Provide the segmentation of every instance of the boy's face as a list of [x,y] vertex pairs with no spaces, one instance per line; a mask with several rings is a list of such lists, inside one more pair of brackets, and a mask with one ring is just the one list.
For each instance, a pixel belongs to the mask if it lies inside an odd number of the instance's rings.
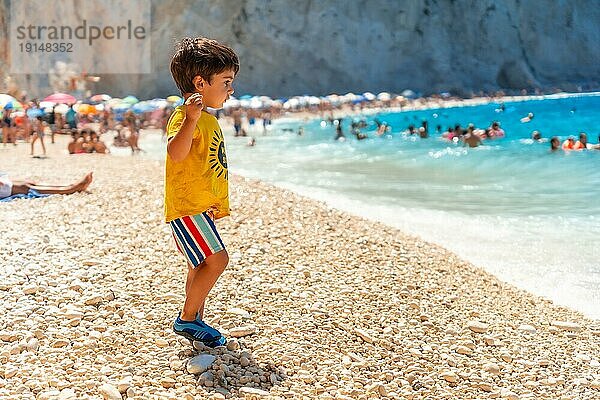
[[201,80],[201,86],[198,91],[203,97],[203,103],[205,107],[209,107],[217,109],[222,108],[223,104],[234,92],[232,85],[235,75],[232,70],[227,70],[217,74],[213,75],[210,84],[206,80]]

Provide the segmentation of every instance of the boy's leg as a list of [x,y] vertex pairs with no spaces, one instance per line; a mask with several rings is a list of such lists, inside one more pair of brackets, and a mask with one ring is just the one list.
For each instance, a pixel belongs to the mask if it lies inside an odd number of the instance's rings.
[[204,303],[208,294],[228,264],[229,258],[226,250],[222,250],[206,258],[206,260],[195,269],[190,268],[188,271],[188,276],[186,284],[186,298],[180,318],[185,321],[194,321],[198,313],[203,311]]
[[[187,298],[192,280],[192,278],[194,275],[194,270],[192,266],[188,263],[187,265],[188,267],[188,271],[185,290],[186,298]],[[201,319],[203,318],[204,308],[204,303],[203,301],[197,313]]]

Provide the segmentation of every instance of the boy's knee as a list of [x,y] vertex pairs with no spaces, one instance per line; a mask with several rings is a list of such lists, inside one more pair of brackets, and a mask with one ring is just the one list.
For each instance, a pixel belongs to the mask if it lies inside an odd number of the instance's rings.
[[225,269],[229,262],[229,258],[228,254],[226,250],[222,250],[208,257],[206,261],[212,265],[218,268]]

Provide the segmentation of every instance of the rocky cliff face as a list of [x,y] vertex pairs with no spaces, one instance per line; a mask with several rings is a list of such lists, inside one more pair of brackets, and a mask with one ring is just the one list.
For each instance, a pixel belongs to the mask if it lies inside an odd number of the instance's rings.
[[[134,75],[104,75],[94,90],[119,95],[135,93],[142,97],[164,96],[176,92],[168,67],[174,41],[185,35],[201,35],[224,41],[236,49],[242,61],[237,84],[237,94],[249,93],[279,96],[310,93],[319,94],[372,91],[400,91],[407,88],[424,92],[483,90],[505,88],[560,87],[569,91],[582,84],[590,88],[600,86],[600,9],[596,1],[516,0],[416,0],[403,2],[396,0],[265,0],[152,1],[152,61],[153,73]],[[0,69],[5,70],[7,60],[8,0],[0,2]],[[49,91],[47,77],[43,75],[21,76],[15,78],[23,84],[29,79],[30,93],[43,95]],[[95,2],[82,2],[81,7],[95,7]]]

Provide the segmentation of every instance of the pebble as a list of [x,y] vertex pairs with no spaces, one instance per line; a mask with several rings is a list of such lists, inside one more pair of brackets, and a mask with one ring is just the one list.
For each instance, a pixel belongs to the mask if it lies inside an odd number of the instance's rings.
[[29,285],[22,288],[24,294],[29,295],[37,293],[39,291],[39,287],[38,286],[33,284],[34,285]]
[[487,324],[474,320],[473,321],[469,321],[467,324],[467,328],[474,332],[479,333],[486,333],[489,327]]
[[187,371],[192,374],[200,374],[209,368],[212,364],[215,361],[216,357],[210,354],[200,354],[195,356],[189,360],[186,366]]
[[162,378],[160,382],[163,387],[168,388],[174,387],[177,382],[177,381],[171,378],[167,377],[163,378]]
[[226,345],[227,350],[232,351],[238,350],[240,347],[239,342],[235,339],[229,339]]
[[243,309],[239,308],[231,308],[226,311],[229,314],[235,315],[243,318],[247,319],[251,317],[249,312]]
[[98,389],[99,393],[102,395],[105,400],[122,400],[122,397],[120,393],[117,388],[110,384],[106,383],[103,383]]
[[467,355],[471,355],[473,352],[473,350],[465,346],[459,346],[456,350],[456,351],[458,354]]
[[[557,307],[502,282],[447,251],[379,223],[372,223],[256,181],[230,175],[232,216],[218,221],[219,230],[230,249],[230,263],[207,302],[206,317],[227,335],[228,345],[214,350],[174,335],[170,323],[184,301],[185,265],[162,218],[164,161],[113,156],[109,159],[94,155],[73,158],[62,155],[68,138],[57,135],[58,145],[47,146],[50,154],[40,171],[39,160],[28,158],[23,144],[3,150],[2,159],[12,175],[34,174],[33,179],[62,181],[76,178],[82,170],[95,169],[95,180],[89,193],[5,203],[0,209],[0,219],[6,228],[0,241],[0,352],[0,399],[100,398],[186,400],[211,398],[336,399],[461,399],[465,398],[556,399],[594,398],[599,385],[599,324],[563,307]],[[39,230],[39,221],[26,217],[32,213],[44,216],[44,230]],[[521,324],[535,327],[534,336],[515,329]]]
[[240,396],[241,395],[243,395],[247,397],[256,396],[260,397],[269,396],[269,392],[259,389],[251,387],[248,387],[244,386],[239,389]]
[[455,373],[447,371],[440,374],[440,377],[447,381],[448,382],[454,383],[458,381],[458,375],[455,374]]
[[582,328],[579,324],[570,322],[562,321],[554,320],[556,321],[552,321],[551,325],[558,328],[562,330],[577,332],[581,331]]
[[370,343],[374,343],[375,340],[374,339],[369,333],[362,329],[356,328],[354,331],[356,335],[357,335],[362,338],[365,342]]
[[526,324],[520,324],[517,329],[524,332],[530,333],[534,333],[536,332],[536,328],[534,326]]
[[256,330],[256,326],[252,325],[248,325],[246,326],[236,327],[229,330],[229,335],[232,337],[237,338],[255,334],[257,329]]
[[103,300],[102,296],[97,295],[95,296],[89,297],[83,302],[87,305],[90,305],[95,306],[99,305]]
[[483,366],[483,370],[489,373],[496,374],[496,375],[500,373],[500,368],[497,364],[493,363],[488,363]]

